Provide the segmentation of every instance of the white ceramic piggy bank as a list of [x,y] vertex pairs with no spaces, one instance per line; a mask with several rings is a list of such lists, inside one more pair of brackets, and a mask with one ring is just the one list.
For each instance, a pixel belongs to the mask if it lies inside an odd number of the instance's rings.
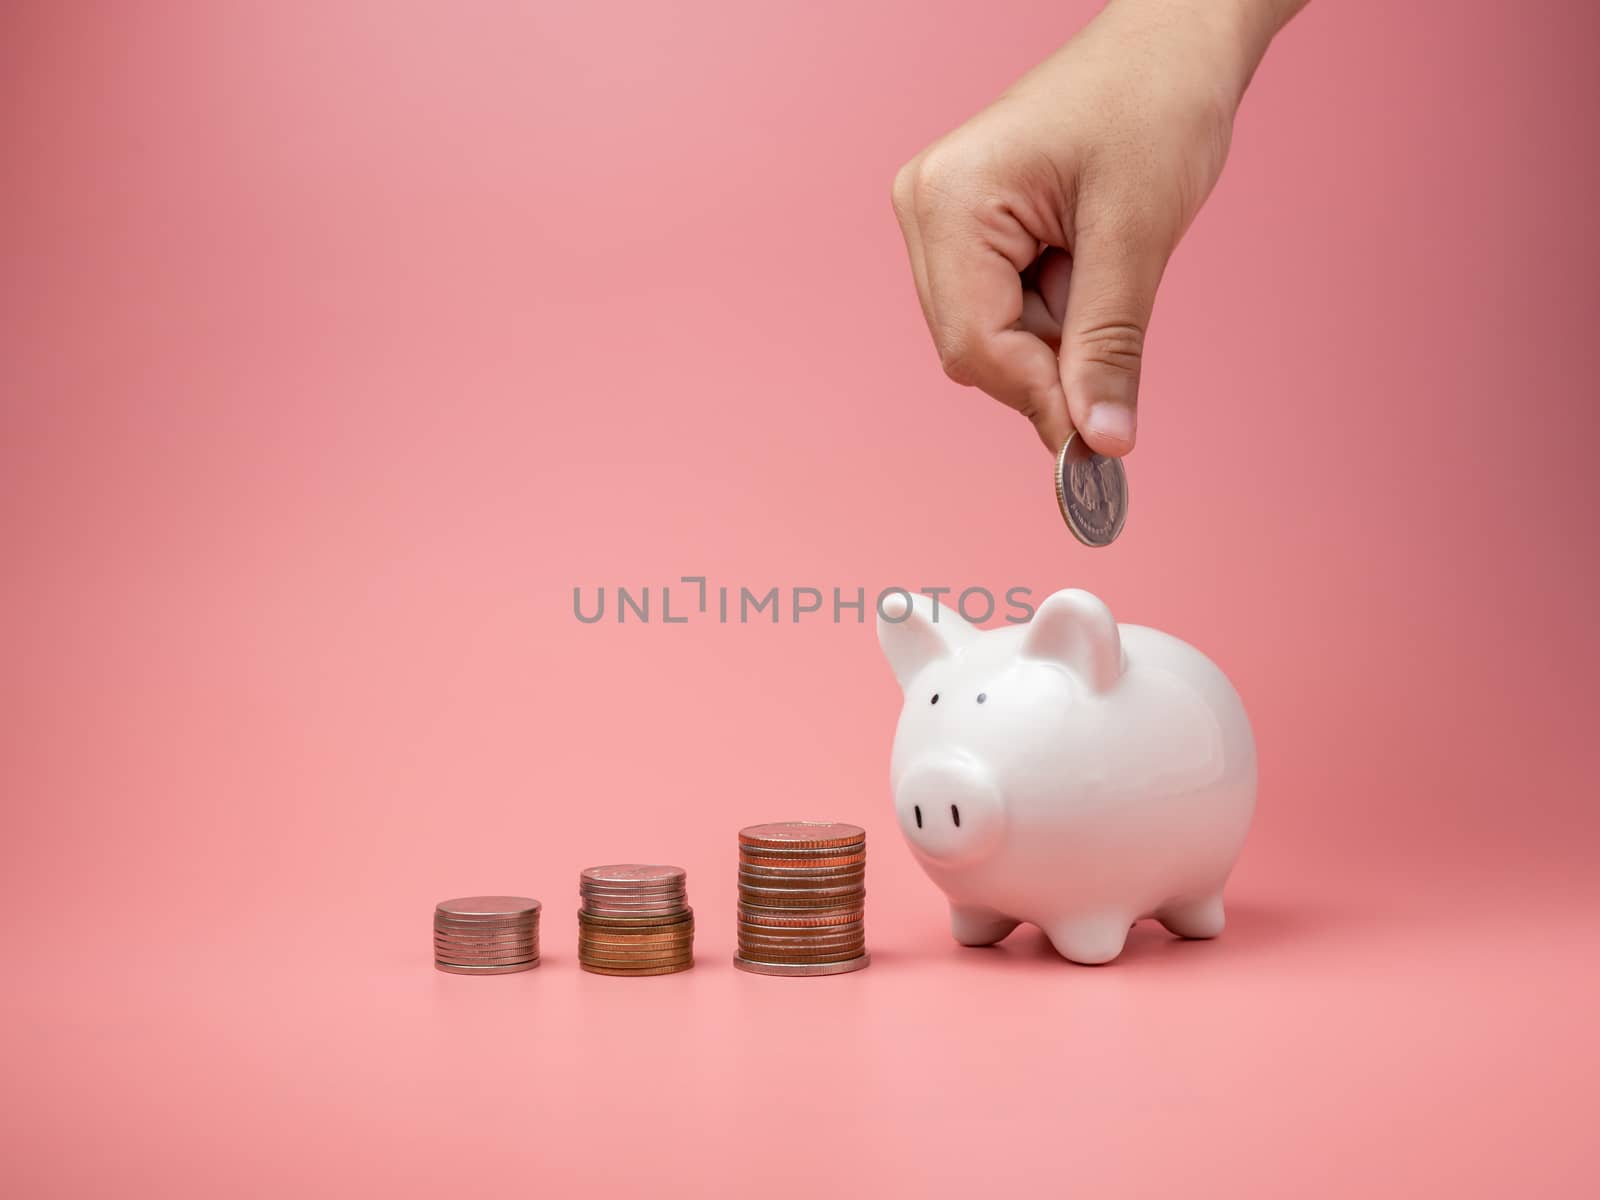
[[905,694],[892,755],[891,779],[898,822],[923,868],[950,900],[953,935],[963,945],[993,945],[1024,921],[1040,926],[1060,955],[1080,963],[1106,963],[1121,954],[1131,923],[1151,915],[1180,937],[1211,938],[1224,929],[1222,891],[1251,821],[1257,782],[1255,746],[1243,704],[1223,673],[1196,649],[1156,629],[1117,624],[1104,603],[1082,590],[1062,590],[1042,602],[1030,623],[981,631],[920,594],[908,605],[900,592],[884,598],[878,638]]

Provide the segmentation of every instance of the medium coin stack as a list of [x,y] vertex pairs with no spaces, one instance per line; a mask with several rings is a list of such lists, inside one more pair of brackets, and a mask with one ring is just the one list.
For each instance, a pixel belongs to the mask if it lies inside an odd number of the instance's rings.
[[439,902],[434,915],[435,968],[443,972],[473,975],[514,973],[532,969],[539,965],[539,901],[515,896],[477,896]]
[[733,963],[742,970],[767,975],[808,976],[840,974],[864,968],[870,961],[864,938],[865,831],[858,826],[833,822],[794,821],[750,826],[739,832],[738,950]]
[[684,971],[693,966],[693,914],[687,903],[686,872],[677,866],[622,864],[587,868],[580,875],[579,962],[584,971],[605,975],[628,976],[662,975]]

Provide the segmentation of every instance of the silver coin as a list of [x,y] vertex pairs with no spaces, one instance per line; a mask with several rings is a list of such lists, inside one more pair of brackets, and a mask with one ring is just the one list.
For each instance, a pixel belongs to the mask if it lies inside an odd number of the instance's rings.
[[519,964],[492,966],[483,966],[461,965],[436,961],[434,965],[440,972],[468,975],[483,975],[517,973],[533,969],[539,965],[539,959],[535,958],[531,961]]
[[512,896],[476,896],[443,901],[436,906],[436,912],[442,915],[459,918],[508,918],[536,913],[541,909],[540,902],[532,898]]
[[807,859],[836,857],[863,853],[865,849],[865,839],[840,845],[819,847],[813,846],[773,845],[767,846],[739,843],[739,853],[763,857]]
[[1056,495],[1062,516],[1069,529],[1080,542],[1091,547],[1104,547],[1116,540],[1122,530],[1127,515],[1129,495],[1125,471],[1120,459],[1110,458],[1093,452],[1075,431],[1063,446],[1056,459],[1054,479]]
[[527,937],[484,939],[470,939],[437,937],[432,940],[436,947],[458,947],[462,949],[490,949],[506,947],[537,945],[539,937]]
[[495,941],[462,941],[454,939],[441,939],[436,938],[433,943],[436,949],[445,950],[454,950],[462,952],[490,952],[531,947],[536,947],[540,943],[538,938]]
[[734,955],[733,962],[736,968],[751,973],[782,976],[822,976],[846,973],[862,969],[870,964],[870,953],[864,953],[854,958],[838,962],[793,964],[770,963],[747,959]]
[[526,961],[539,956],[537,947],[525,947],[512,950],[494,951],[464,951],[435,949],[435,960],[459,963],[483,964],[492,962],[503,963]]
[[838,924],[822,925],[792,925],[776,926],[758,925],[743,921],[738,925],[737,930],[739,938],[757,938],[763,940],[795,941],[811,939],[816,940],[831,940],[862,936],[865,922],[859,921]]
[[580,898],[586,906],[614,906],[627,907],[631,906],[662,907],[684,907],[687,898],[682,894],[661,896],[623,896],[586,893]]
[[686,871],[680,867],[671,865],[615,864],[588,868],[581,872],[581,880],[599,883],[654,883],[670,881],[681,883],[686,879]]
[[779,883],[793,883],[799,880],[821,880],[825,883],[846,878],[866,878],[867,872],[866,862],[859,862],[847,867],[768,867],[756,862],[740,862],[738,874],[745,878],[767,878]]
[[769,868],[740,863],[738,870],[738,879],[759,886],[843,886],[853,882],[864,881],[865,872],[862,866],[842,868]]

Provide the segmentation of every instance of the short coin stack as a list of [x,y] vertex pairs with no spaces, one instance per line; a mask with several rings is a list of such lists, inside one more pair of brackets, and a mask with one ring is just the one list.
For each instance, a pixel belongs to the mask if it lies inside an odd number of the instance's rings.
[[865,831],[858,826],[833,822],[796,821],[750,826],[739,832],[738,951],[733,962],[739,969],[760,974],[792,976],[834,975],[861,969],[870,963],[864,936]]
[[539,965],[539,901],[525,897],[507,896],[477,896],[439,902],[434,915],[435,968],[443,972],[472,975],[515,973],[531,969]]
[[605,975],[628,976],[663,975],[684,971],[693,966],[693,915],[687,903],[685,870],[676,866],[623,864],[587,868],[580,875],[579,962],[584,971]]

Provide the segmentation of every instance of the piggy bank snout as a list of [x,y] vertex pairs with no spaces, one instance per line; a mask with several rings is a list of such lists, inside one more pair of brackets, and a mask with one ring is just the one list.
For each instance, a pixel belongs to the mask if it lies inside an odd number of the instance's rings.
[[973,861],[993,850],[1002,839],[1005,821],[1000,791],[988,771],[980,763],[965,757],[944,757],[917,762],[906,771],[895,792],[896,812],[902,831],[915,850],[933,860],[953,864]]

